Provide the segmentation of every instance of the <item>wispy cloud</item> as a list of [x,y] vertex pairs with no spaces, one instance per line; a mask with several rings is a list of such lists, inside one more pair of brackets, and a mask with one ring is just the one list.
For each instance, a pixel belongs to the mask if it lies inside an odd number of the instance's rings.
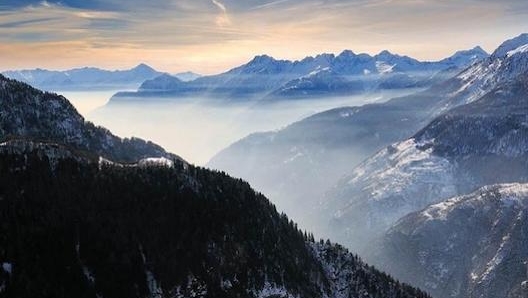
[[8,22],[0,23],[0,28],[13,28],[30,25],[34,25],[40,23],[46,23],[50,21],[60,20],[59,19],[61,18],[50,17],[52,18],[49,17],[45,18],[41,18],[25,20],[21,20]]
[[211,0],[211,1],[214,5],[220,9],[220,14],[216,16],[216,20],[215,23],[219,26],[226,26],[231,24],[231,22],[225,5],[221,2],[217,0]]
[[216,0],[211,0],[213,4],[215,4],[223,13],[227,13],[227,10],[224,4]]
[[266,3],[259,5],[256,6],[251,9],[255,10],[267,8],[273,7],[279,5],[279,4],[283,4],[290,1],[291,0],[277,0],[279,1],[274,1]]
[[[254,54],[266,53],[285,58],[296,58],[320,52],[338,52],[345,48],[350,48],[357,52],[376,52],[385,49],[426,59],[432,59],[447,55],[457,49],[471,47],[479,43],[491,51],[501,40],[527,30],[528,0],[507,0],[503,1],[483,0],[252,0],[91,0],[0,0],[0,65],[19,63],[35,64],[43,59],[31,58],[35,51],[44,52],[49,46],[60,44],[71,49],[60,54],[71,58],[64,59],[60,56],[46,58],[61,63],[75,60],[86,63],[87,54],[113,59],[119,63],[125,63],[133,55],[139,55],[137,61],[146,55],[156,61],[155,54],[166,54],[160,61],[182,70],[195,64],[208,69],[196,69],[204,73],[222,69],[234,61],[242,62]],[[115,63],[98,59],[104,63]],[[24,51],[28,54],[22,58]]]

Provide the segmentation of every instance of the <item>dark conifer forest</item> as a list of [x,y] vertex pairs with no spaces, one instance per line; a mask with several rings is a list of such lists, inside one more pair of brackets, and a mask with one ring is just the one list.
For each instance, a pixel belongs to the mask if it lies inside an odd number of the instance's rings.
[[367,265],[340,246],[321,241],[316,242],[310,233],[300,231],[286,215],[277,213],[276,209],[266,198],[252,190],[246,182],[231,178],[225,174],[187,165],[176,160],[173,167],[159,165],[137,166],[92,162],[75,158],[55,158],[41,148],[28,152],[9,153],[4,149],[0,155],[0,260],[11,265],[11,272],[3,272],[0,279],[2,297],[193,297],[260,297],[264,288],[285,288],[289,293],[303,297],[428,297],[425,293],[397,282]]

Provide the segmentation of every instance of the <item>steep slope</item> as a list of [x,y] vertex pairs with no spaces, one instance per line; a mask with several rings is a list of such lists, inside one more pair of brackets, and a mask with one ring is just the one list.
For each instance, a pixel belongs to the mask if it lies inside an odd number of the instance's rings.
[[41,69],[7,71],[2,73],[4,76],[27,83],[38,88],[46,90],[83,90],[106,89],[129,88],[136,88],[144,81],[158,76],[162,74],[145,64],[140,64],[132,69],[126,70],[110,71],[92,67],[77,68],[64,71],[53,71]]
[[11,139],[28,138],[46,141],[54,141],[69,145],[76,149],[88,151],[112,160],[123,162],[133,162],[146,157],[164,157],[177,158],[155,144],[136,138],[122,139],[112,134],[104,128],[98,127],[91,123],[86,121],[64,97],[40,91],[20,82],[6,78],[0,75],[0,142]]
[[293,297],[347,297],[428,298],[423,292],[398,282],[369,266],[340,246],[321,242],[313,243],[313,237],[301,232],[285,215],[279,215],[272,204],[242,181],[233,179],[223,174],[189,166],[176,159],[169,162],[145,161],[135,165],[124,165],[82,156],[60,144],[5,142],[0,147],[0,248],[0,295],[4,297]]
[[257,56],[248,63],[218,75],[202,77],[190,82],[174,84],[165,84],[166,77],[157,78],[149,83],[150,87],[157,86],[157,88],[141,88],[136,92],[123,92],[115,95],[112,101],[117,101],[141,97],[160,96],[211,96],[215,98],[244,99],[262,100],[267,102],[285,98],[300,97],[330,96],[361,93],[387,89],[397,89],[425,87],[444,79],[449,75],[489,55],[481,49],[474,49],[456,53],[452,58],[436,62],[422,62],[409,57],[396,55],[386,51],[374,56],[363,54],[356,54],[348,50],[336,56],[332,54],[322,54],[315,57],[308,57],[298,61],[278,60],[266,55]]
[[[341,242],[358,244],[358,240],[364,244],[381,234],[397,220],[410,212],[419,210],[432,203],[439,202],[448,197],[467,192],[484,185],[499,183],[528,181],[528,128],[526,124],[528,112],[528,54],[520,53],[515,55],[508,55],[493,61],[488,65],[498,65],[497,72],[484,71],[467,80],[480,82],[472,87],[477,95],[492,86],[491,82],[500,82],[493,89],[476,100],[472,95],[465,97],[465,102],[472,102],[452,109],[438,117],[411,138],[387,147],[358,166],[337,185],[326,198],[325,207],[329,213],[325,214],[333,218],[330,230],[342,231],[340,235],[336,236]],[[368,222],[366,227],[357,224]],[[460,75],[475,71],[470,69]],[[462,93],[468,92],[464,88]]]
[[[383,247],[383,251],[378,257],[387,269],[405,280],[412,281],[426,289],[435,297],[469,297],[490,298],[494,297],[515,298],[527,297],[528,293],[527,281],[528,241],[528,184],[503,184],[484,187],[470,194],[452,198],[440,203],[430,206],[423,210],[406,216],[390,229],[379,247]],[[400,266],[405,263],[405,268]]]

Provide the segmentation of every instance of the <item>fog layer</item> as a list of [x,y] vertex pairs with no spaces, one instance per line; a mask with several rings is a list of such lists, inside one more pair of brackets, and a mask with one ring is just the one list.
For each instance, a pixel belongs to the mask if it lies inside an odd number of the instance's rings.
[[156,142],[168,150],[181,156],[190,162],[203,166],[214,154],[241,138],[253,132],[275,130],[318,112],[341,106],[361,105],[374,102],[383,102],[395,96],[417,91],[414,89],[407,89],[396,92],[379,92],[371,94],[358,96],[309,99],[300,99],[276,102],[272,104],[265,104],[245,103],[240,101],[228,103],[202,98],[165,98],[161,99],[149,98],[142,102],[135,101],[121,101],[117,103],[111,102],[102,106],[108,93],[102,92],[71,92],[63,93],[87,119],[99,125],[105,126],[114,133],[124,137],[136,136]]

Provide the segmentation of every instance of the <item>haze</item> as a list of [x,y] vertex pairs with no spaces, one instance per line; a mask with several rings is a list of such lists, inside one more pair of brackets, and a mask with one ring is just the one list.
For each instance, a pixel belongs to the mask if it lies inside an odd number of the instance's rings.
[[149,103],[132,103],[106,104],[110,91],[98,92],[62,92],[87,119],[110,129],[113,133],[126,137],[136,136],[154,141],[170,151],[178,154],[190,162],[203,166],[215,154],[246,135],[259,131],[275,130],[318,112],[339,106],[352,105],[361,105],[366,103],[381,102],[389,99],[394,96],[410,93],[417,89],[408,89],[397,92],[377,92],[373,94],[334,98],[325,98],[302,100],[257,106],[253,103],[242,103],[226,105],[217,105],[209,99],[200,98],[174,99],[158,101],[149,98]]

